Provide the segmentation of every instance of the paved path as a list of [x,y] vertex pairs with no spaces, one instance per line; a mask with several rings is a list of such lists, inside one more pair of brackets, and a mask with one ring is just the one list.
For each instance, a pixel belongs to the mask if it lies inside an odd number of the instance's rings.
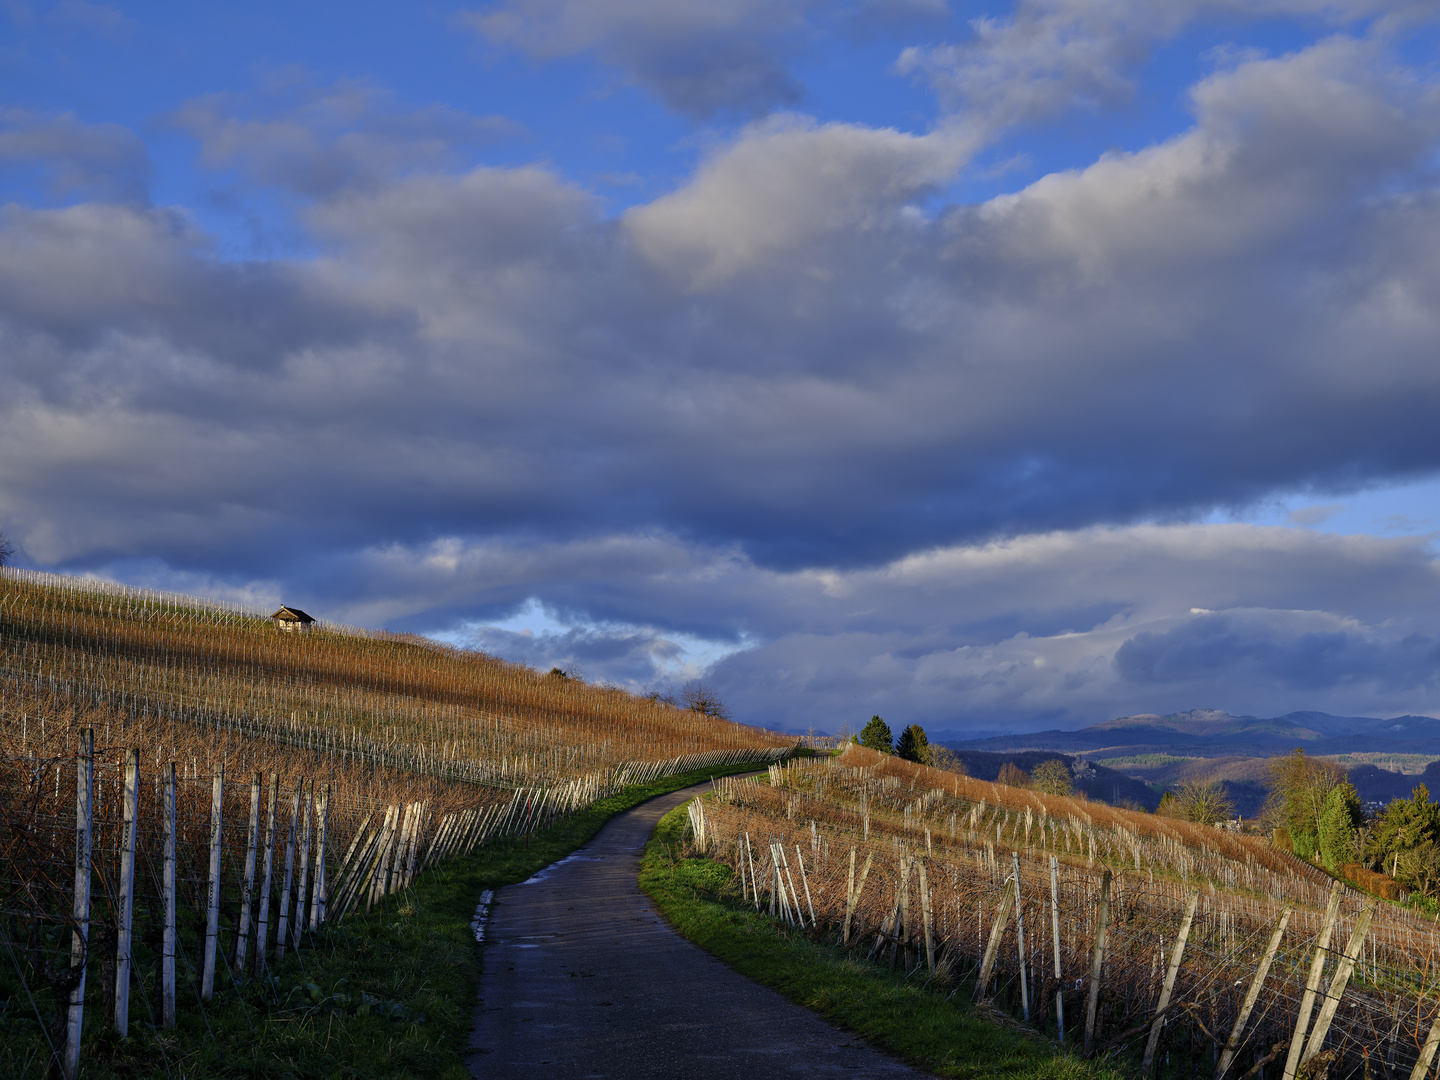
[[678,935],[658,915],[636,882],[643,845],[661,816],[709,785],[661,796],[611,820],[588,846],[529,881],[498,890],[485,933],[481,993],[468,1062],[473,1076],[484,1080],[596,1078],[707,1080],[758,1077],[921,1077],[927,1075],[884,1055],[768,989],[755,984]]

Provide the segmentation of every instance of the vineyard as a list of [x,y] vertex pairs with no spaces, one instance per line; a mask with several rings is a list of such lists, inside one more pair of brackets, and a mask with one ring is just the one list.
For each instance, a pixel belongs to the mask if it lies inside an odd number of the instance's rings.
[[696,852],[731,866],[738,899],[878,963],[902,968],[952,993],[969,980],[979,1009],[1061,1039],[1093,1057],[1131,1062],[1149,1075],[1239,1077],[1425,1077],[1440,1042],[1440,955],[1434,923],[1338,883],[1318,868],[1279,851],[1262,838],[966,778],[853,746],[836,760],[812,759],[771,766],[769,780],[720,780],[712,797],[691,805],[690,824]]
[[132,1021],[167,1029],[187,1010],[204,1014],[207,1001],[265,973],[322,927],[407,885],[421,870],[501,837],[524,836],[625,786],[692,769],[782,758],[794,743],[772,733],[407,636],[322,624],[309,634],[281,633],[260,610],[26,571],[0,570],[0,932],[7,953],[0,975],[6,1025],[18,1014],[35,1018],[63,1075],[77,1076],[82,1035],[107,1024],[123,1037]]

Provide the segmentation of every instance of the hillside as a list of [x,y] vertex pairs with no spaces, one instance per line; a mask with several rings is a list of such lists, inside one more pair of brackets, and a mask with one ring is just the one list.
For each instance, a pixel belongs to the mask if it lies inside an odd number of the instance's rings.
[[[1406,1076],[1422,1050],[1433,1017],[1414,989],[1431,981],[1437,944],[1431,920],[1368,897],[1258,837],[1029,790],[917,765],[852,744],[837,759],[801,760],[771,767],[769,783],[728,780],[689,813],[695,854],[726,865],[729,903],[750,905],[839,948],[851,966],[871,962],[910,973],[911,982],[974,999],[975,1008],[1014,1027],[1037,1029],[1115,1061],[1139,1067],[1152,1020],[1167,999],[1178,1006],[1155,1031],[1161,1035],[1162,1076],[1194,1075],[1197,1057],[1208,1074],[1227,1042],[1241,1053],[1230,1076],[1250,1075],[1311,1019],[1305,990],[1315,954],[1344,942],[1353,958],[1364,944],[1364,964],[1331,979],[1328,992],[1341,1007],[1325,1009],[1305,1053],[1324,1052],[1336,1076],[1358,1076],[1374,1047],[1384,1044],[1388,1062]],[[1264,1008],[1250,1011],[1263,989]]]
[[281,632],[261,610],[24,571],[0,571],[0,935],[25,962],[0,971],[1,1041],[22,1002],[22,1026],[52,1014],[71,1017],[50,1038],[68,1054],[111,1022],[124,1035],[132,981],[138,1010],[162,1003],[151,1030],[200,1021],[196,1008],[224,993],[241,1000],[285,957],[351,911],[367,910],[410,884],[421,870],[504,840],[524,840],[631,785],[683,772],[776,760],[793,742],[773,733],[408,636],[321,624],[305,633]]

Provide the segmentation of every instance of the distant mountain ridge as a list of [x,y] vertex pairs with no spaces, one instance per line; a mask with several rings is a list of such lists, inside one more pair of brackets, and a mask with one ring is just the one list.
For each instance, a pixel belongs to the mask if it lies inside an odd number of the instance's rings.
[[1199,757],[1231,756],[1268,757],[1300,746],[1313,755],[1367,752],[1440,753],[1440,718],[1409,715],[1391,718],[1339,716],[1313,711],[1300,711],[1273,718],[1237,716],[1218,710],[1198,709],[1180,713],[1132,715],[1071,731],[1056,730],[946,742],[953,749],[998,752],[1026,750],[1050,750],[1068,754],[1104,752],[1112,756],[1160,753]]

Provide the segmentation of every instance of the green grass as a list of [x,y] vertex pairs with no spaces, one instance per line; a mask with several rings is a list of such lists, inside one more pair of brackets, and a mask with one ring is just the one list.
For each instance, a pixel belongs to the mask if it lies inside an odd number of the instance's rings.
[[677,859],[684,847],[686,820],[684,807],[667,814],[657,826],[642,861],[640,884],[677,931],[742,974],[777,991],[902,1058],[947,1077],[1052,1080],[1117,1080],[1123,1074],[1085,1061],[1041,1037],[1013,1030],[973,1014],[968,1004],[972,987],[964,984],[938,992],[923,987],[923,972],[909,977],[849,957],[835,947],[727,899],[735,894],[728,867],[703,858]]
[[[469,1080],[463,1061],[477,995],[480,954],[469,925],[481,892],[523,880],[589,841],[611,817],[653,797],[720,775],[753,770],[754,765],[701,770],[627,788],[531,838],[492,844],[473,856],[425,872],[409,889],[325,929],[299,955],[292,951],[270,978],[233,985],[223,975],[215,998],[202,1013],[192,990],[182,984],[178,1029],[157,1033],[145,998],[154,988],[132,989],[130,1038],[119,1040],[102,1014],[99,964],[87,974],[86,1030],[80,1075],[88,1080],[141,1077],[271,1078],[275,1080],[430,1077]],[[48,1046],[15,970],[25,957],[14,952],[0,956],[0,1076],[39,1080],[48,1069]],[[47,1023],[53,1013],[48,993],[36,997]]]

